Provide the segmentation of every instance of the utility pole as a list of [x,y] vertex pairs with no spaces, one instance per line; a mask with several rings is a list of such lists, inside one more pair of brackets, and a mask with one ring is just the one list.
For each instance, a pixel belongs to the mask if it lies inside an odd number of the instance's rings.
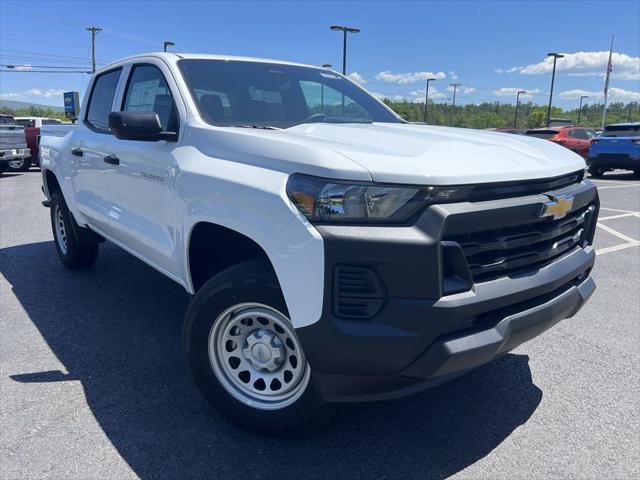
[[553,57],[553,69],[552,74],[550,94],[545,126],[548,127],[550,122],[550,118],[552,102],[554,85],[556,68],[556,63],[558,58],[563,58],[564,55],[555,52],[551,52],[546,55]]
[[429,83],[436,80],[436,78],[429,78],[428,80],[427,78],[425,97],[424,116],[423,123],[427,123],[427,113],[428,103],[429,87]]
[[519,98],[521,94],[526,93],[527,92],[523,90],[517,92],[517,96],[516,103],[514,119],[514,128],[517,128],[518,108],[519,106]]
[[92,51],[92,73],[95,73],[96,69],[95,43],[95,38],[96,34],[102,30],[102,28],[94,26],[90,27],[88,27],[85,29],[91,33]]
[[611,39],[611,43],[609,55],[609,60],[608,60],[606,77],[604,91],[604,103],[601,122],[601,130],[604,130],[607,105],[610,74],[612,70],[612,55],[614,40],[614,36],[612,33]]
[[453,91],[453,95],[452,108],[455,108],[455,104],[457,87],[461,85],[461,83],[454,83],[449,85],[452,86],[454,90]]
[[581,113],[582,109],[582,105],[583,101],[585,98],[589,98],[589,96],[581,96],[580,99],[579,109],[578,116],[577,125],[580,125]]

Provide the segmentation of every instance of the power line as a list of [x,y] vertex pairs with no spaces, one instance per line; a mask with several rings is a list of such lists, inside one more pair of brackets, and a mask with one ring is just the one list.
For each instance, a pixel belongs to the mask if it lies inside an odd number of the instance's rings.
[[83,66],[66,66],[44,65],[22,64],[0,64],[0,67],[4,67],[12,69],[21,69],[19,70],[36,68],[49,69],[79,69],[86,68]]
[[1,69],[0,73],[63,73],[67,74],[76,73],[91,74],[91,71],[73,70],[27,70],[5,69]]

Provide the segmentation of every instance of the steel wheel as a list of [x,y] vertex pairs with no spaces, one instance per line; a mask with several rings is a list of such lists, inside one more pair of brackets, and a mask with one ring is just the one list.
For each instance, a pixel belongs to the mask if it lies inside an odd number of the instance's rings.
[[55,207],[54,217],[55,221],[55,238],[58,245],[63,254],[67,254],[67,234],[63,216],[62,210],[58,204],[56,204]]
[[254,408],[265,410],[274,410],[283,408],[295,402],[305,390],[310,378],[310,370],[303,353],[292,325],[288,318],[278,311],[268,306],[255,303],[244,303],[232,307],[223,312],[212,325],[209,335],[208,350],[210,363],[219,381],[234,398]]
[[8,163],[11,168],[15,170],[19,170],[23,168],[25,161],[24,159],[21,159],[17,160],[9,161]]

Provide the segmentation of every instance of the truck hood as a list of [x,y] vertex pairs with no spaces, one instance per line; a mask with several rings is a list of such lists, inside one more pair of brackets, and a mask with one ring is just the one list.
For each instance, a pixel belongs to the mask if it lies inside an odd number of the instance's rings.
[[584,159],[565,148],[545,140],[510,134],[467,129],[411,124],[374,123],[370,124],[335,124],[316,123],[300,125],[286,129],[282,133],[317,146],[321,144],[345,156],[368,171],[375,182],[442,185],[467,184],[525,180],[558,176],[586,168]]

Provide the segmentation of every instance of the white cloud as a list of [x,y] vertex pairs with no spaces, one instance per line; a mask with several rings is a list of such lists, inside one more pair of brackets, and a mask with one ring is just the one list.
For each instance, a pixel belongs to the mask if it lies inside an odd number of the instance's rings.
[[[442,99],[447,97],[447,95],[440,92],[434,87],[430,85],[429,92],[429,100],[433,101],[436,100]],[[409,93],[409,95],[413,101],[418,102],[424,102],[425,94],[425,90],[414,90]]]
[[357,72],[353,72],[346,76],[353,81],[361,85],[367,83],[367,80],[363,77]]
[[396,94],[387,94],[379,92],[368,92],[370,93],[379,99],[382,100],[386,99],[396,101],[402,101],[407,99],[404,96]]
[[[460,86],[459,85],[456,91],[458,93],[468,94],[472,93],[476,91],[476,89],[472,87]],[[453,86],[449,86],[448,88],[447,86],[447,91],[451,92],[455,91]]]
[[60,89],[48,89],[35,88],[25,91],[0,93],[0,98],[7,100],[12,99],[16,100],[21,99],[25,99],[29,97],[36,97],[51,98],[60,97],[61,102],[64,90]]
[[443,72],[436,72],[436,73],[424,71],[418,72],[396,73],[388,71],[382,71],[375,75],[376,80],[386,83],[394,83],[402,85],[412,84],[421,81],[426,81],[428,78],[445,79],[447,75]]
[[[640,101],[640,91],[632,91],[615,87],[610,87],[608,98],[613,101],[634,102]],[[558,98],[569,99],[578,99],[582,96],[589,96],[591,100],[601,101],[604,97],[604,91],[591,91],[576,89],[572,90],[564,91],[558,94]]]
[[[563,58],[557,59],[556,71],[574,76],[605,76],[609,55],[608,51],[565,53]],[[612,56],[612,78],[623,80],[640,80],[640,57],[634,57],[622,53],[614,52]],[[552,72],[553,66],[553,57],[545,57],[544,61],[524,66],[512,67],[508,69],[496,69],[496,73],[510,73],[517,72],[528,75],[547,74]]]
[[515,87],[503,87],[493,91],[494,96],[504,96],[515,97],[517,96],[517,92],[521,91],[525,91],[526,93],[520,95],[520,98],[531,98],[535,95],[542,93],[539,89],[527,89]]
[[459,79],[459,77],[454,71],[450,71],[449,74],[450,78],[455,81]]

